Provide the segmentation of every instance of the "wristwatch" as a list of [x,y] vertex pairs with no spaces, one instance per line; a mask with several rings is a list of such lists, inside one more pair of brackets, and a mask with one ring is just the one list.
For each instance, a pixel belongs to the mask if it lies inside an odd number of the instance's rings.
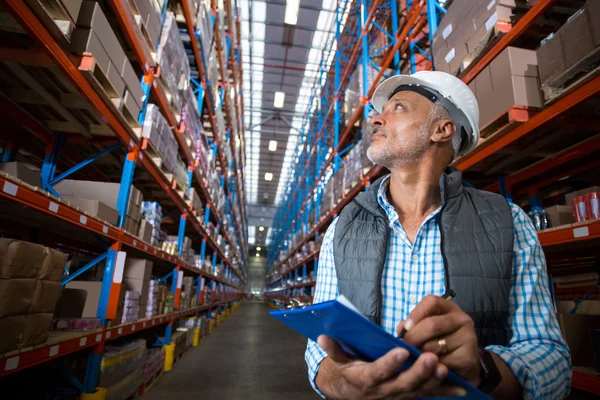
[[494,390],[500,383],[502,378],[500,373],[493,359],[491,354],[485,350],[480,351],[481,376],[482,380],[478,388],[481,391],[488,394]]

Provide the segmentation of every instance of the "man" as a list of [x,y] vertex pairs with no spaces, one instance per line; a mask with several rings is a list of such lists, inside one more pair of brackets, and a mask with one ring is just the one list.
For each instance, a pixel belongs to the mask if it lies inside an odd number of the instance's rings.
[[[467,85],[454,76],[440,72],[423,71],[410,76],[400,75],[387,79],[375,91],[372,102],[378,115],[370,120],[374,133],[367,153],[372,161],[389,169],[392,173],[374,183],[343,210],[325,233],[318,266],[314,303],[331,300],[340,295],[347,297],[363,315],[381,326],[391,334],[405,333],[404,340],[424,352],[410,368],[398,374],[398,369],[409,356],[404,349],[395,349],[374,362],[365,362],[349,357],[336,342],[325,336],[319,337],[318,344],[309,340],[306,356],[311,383],[320,396],[337,399],[410,399],[422,397],[464,395],[464,390],[443,383],[450,368],[474,386],[496,398],[559,399],[569,394],[571,374],[570,353],[558,326],[549,289],[544,256],[532,223],[522,210],[498,195],[464,187],[460,171],[447,168],[454,158],[473,150],[479,138],[477,101]],[[443,299],[453,293],[454,299]]]

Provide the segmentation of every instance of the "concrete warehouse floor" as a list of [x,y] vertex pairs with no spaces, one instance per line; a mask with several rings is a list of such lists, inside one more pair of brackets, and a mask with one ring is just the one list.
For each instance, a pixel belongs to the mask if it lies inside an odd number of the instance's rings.
[[202,340],[198,348],[191,348],[175,366],[171,372],[165,374],[142,398],[146,400],[173,398],[180,400],[192,399],[229,400],[310,400],[321,399],[312,389],[308,380],[304,354],[307,340],[268,315],[269,308],[262,303],[246,302],[210,335]]

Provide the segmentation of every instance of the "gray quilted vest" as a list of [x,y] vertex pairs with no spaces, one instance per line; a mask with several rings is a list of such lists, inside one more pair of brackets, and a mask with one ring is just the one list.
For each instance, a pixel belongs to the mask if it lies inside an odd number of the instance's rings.
[[[511,210],[506,200],[501,195],[463,187],[461,171],[453,169],[439,179],[444,204],[438,218],[441,235],[441,250],[444,262],[446,290],[453,289],[456,293],[455,301],[474,321],[480,347],[493,344],[506,345],[511,337],[508,325],[508,309],[512,278],[514,228]],[[362,314],[374,322],[380,324],[382,308],[382,293],[381,289],[382,273],[386,259],[389,220],[377,200],[377,195],[382,179],[378,179],[369,189],[358,196],[340,212],[334,236],[333,252],[339,292],[351,301]]]

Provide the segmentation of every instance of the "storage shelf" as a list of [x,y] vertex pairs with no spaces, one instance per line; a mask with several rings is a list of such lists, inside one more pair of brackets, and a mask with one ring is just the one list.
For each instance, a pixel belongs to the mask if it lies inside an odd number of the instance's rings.
[[600,374],[597,373],[594,375],[581,370],[574,370],[572,377],[572,386],[576,388],[593,394],[600,395]]
[[549,229],[538,232],[538,236],[541,244],[543,247],[547,247],[581,241],[591,240],[600,238],[600,220],[596,220],[592,221],[587,221]]
[[54,217],[59,218],[74,225],[115,241],[120,241],[124,244],[142,251],[151,256],[173,264],[180,265],[183,269],[234,288],[238,287],[220,278],[207,273],[187,263],[175,256],[169,254],[147,243],[118,227],[90,215],[72,206],[67,202],[55,197],[36,187],[31,186],[5,174],[0,173],[0,196],[27,206]]
[[29,348],[0,355],[0,377],[25,369],[44,362],[64,356],[73,352],[94,346],[105,340],[112,340],[135,333],[146,330],[159,325],[168,323],[177,319],[189,316],[238,300],[242,296],[235,296],[230,299],[196,307],[191,309],[158,316],[112,327],[83,332],[67,331],[51,331],[51,336],[47,343]]
[[311,281],[309,282],[303,282],[285,287],[270,290],[264,294],[266,294],[275,293],[291,289],[294,289],[306,287],[311,287],[316,285],[316,281]]
[[311,261],[318,259],[320,251],[320,248],[314,252],[308,255],[302,260],[290,268],[284,271],[276,270],[269,274],[268,278],[270,284],[284,278],[284,275],[293,272],[301,267],[305,264]]
[[[57,64],[72,82],[77,89],[87,98],[108,124],[118,138],[131,150],[140,146],[141,141],[137,133],[121,121],[122,116],[118,115],[106,105],[100,96],[73,63],[69,54],[65,52],[31,11],[24,2],[9,2],[7,8],[29,33],[31,37],[38,39],[49,54],[49,59]],[[158,183],[180,210],[188,215],[193,215],[186,203],[172,187],[172,182],[168,182],[164,175],[150,159],[149,155],[144,151],[140,149],[139,156],[141,163],[154,179]],[[245,282],[241,272],[234,269],[230,260],[225,258],[222,251],[194,217],[191,223],[199,233],[206,238],[209,246],[217,251],[219,255],[239,279]],[[157,86],[153,84],[154,75],[148,75],[149,81],[159,100],[164,100],[164,95]],[[160,107],[165,109],[167,118],[169,118],[169,123],[174,122],[174,117],[164,104]],[[224,236],[228,242],[232,243],[224,231]],[[175,129],[174,134],[179,138]],[[219,218],[215,211],[216,218]]]

